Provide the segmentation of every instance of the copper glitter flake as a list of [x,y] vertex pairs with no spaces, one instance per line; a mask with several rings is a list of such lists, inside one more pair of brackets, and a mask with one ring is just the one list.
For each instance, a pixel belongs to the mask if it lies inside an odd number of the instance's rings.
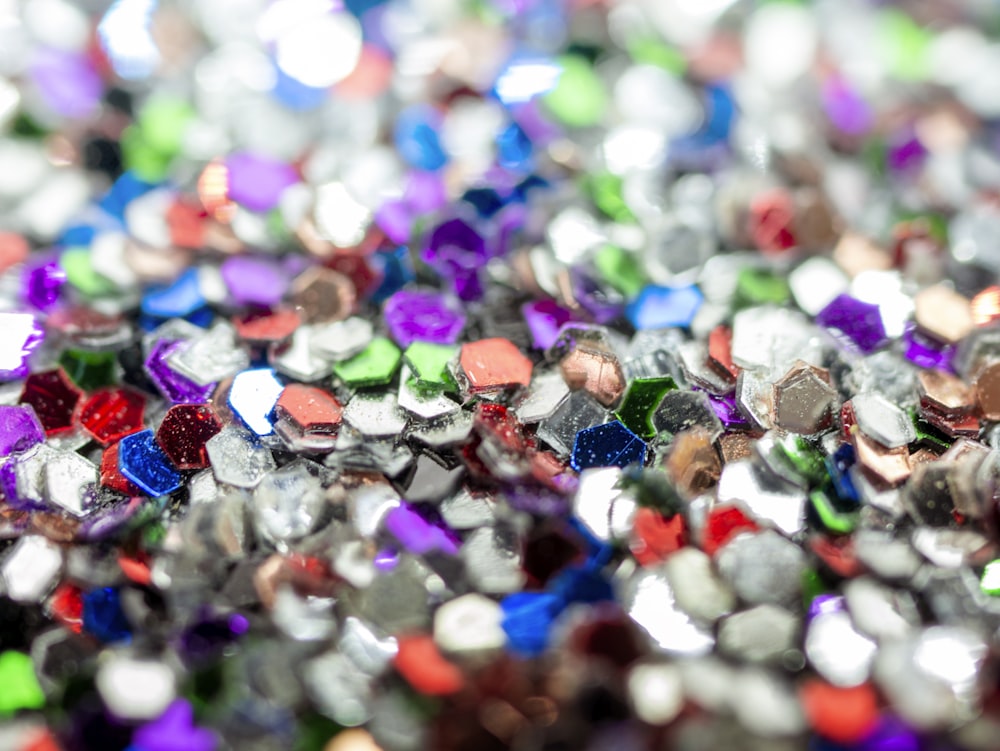
[[466,380],[471,394],[500,391],[515,387],[526,387],[530,384],[533,367],[531,361],[509,340],[501,338],[490,338],[462,345],[459,357],[459,365]]

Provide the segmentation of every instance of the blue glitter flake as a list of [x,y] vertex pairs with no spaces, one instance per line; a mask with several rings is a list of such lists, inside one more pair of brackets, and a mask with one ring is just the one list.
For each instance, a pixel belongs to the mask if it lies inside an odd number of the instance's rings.
[[104,643],[126,642],[131,640],[131,627],[121,607],[120,598],[118,589],[110,587],[96,589],[82,595],[83,612],[82,617],[84,630]]
[[187,317],[203,308],[207,303],[201,291],[200,282],[197,269],[192,268],[184,272],[170,285],[153,289],[144,296],[141,305],[141,310],[144,315],[159,319],[167,319],[177,317]]
[[673,327],[689,327],[705,299],[696,285],[669,287],[651,285],[644,288],[635,300],[626,307],[626,316],[636,329],[651,329]]
[[564,609],[565,603],[558,595],[542,592],[523,592],[508,596],[500,603],[503,614],[501,626],[507,636],[509,649],[518,654],[526,656],[535,656],[544,652],[548,644],[552,623]]
[[570,465],[577,471],[595,467],[623,467],[633,464],[643,464],[646,453],[646,444],[635,434],[618,421],[615,421],[583,430],[576,434]]
[[273,431],[270,415],[284,387],[276,377],[272,368],[243,371],[234,378],[229,395],[228,404],[235,414],[258,436],[270,435]]
[[166,495],[180,488],[182,477],[155,440],[153,431],[148,429],[122,438],[119,445],[119,469],[121,474],[150,496],[155,497]]
[[433,108],[425,106],[412,106],[402,111],[397,118],[394,139],[399,154],[409,165],[417,169],[432,171],[440,169],[447,163],[448,159],[441,145],[437,130],[440,126],[440,116]]

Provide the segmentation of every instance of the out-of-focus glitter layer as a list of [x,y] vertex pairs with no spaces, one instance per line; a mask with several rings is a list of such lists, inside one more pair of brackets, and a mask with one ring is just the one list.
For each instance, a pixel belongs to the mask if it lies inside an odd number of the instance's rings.
[[0,6],[0,747],[21,751],[392,751],[488,749],[809,749],[813,751],[995,751],[999,734],[996,648],[1000,614],[997,487],[1000,410],[1000,41],[1000,15],[987,2],[648,0],[34,0]]

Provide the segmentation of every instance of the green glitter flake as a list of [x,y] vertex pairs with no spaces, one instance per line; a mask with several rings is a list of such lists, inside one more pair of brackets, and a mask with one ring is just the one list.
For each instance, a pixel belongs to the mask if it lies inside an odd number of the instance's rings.
[[980,582],[981,590],[986,594],[993,596],[1000,596],[1000,559],[992,561],[985,566]]
[[676,389],[677,385],[671,376],[636,378],[630,383],[620,408],[615,412],[615,417],[631,431],[644,439],[650,439],[657,433],[651,421],[653,414],[667,392]]
[[5,651],[0,656],[0,714],[9,715],[21,709],[39,709],[45,705],[45,697],[36,677],[32,661],[29,655],[15,651]]
[[608,217],[619,223],[635,223],[636,218],[628,206],[623,195],[623,179],[611,173],[599,173],[590,177],[586,183],[595,206]]
[[790,296],[790,289],[786,280],[772,272],[763,269],[745,268],[739,272],[737,279],[736,301],[739,308],[767,304],[780,305],[786,303]]
[[587,60],[579,55],[570,55],[559,58],[562,70],[556,85],[544,98],[544,104],[552,115],[562,123],[571,127],[585,127],[597,125],[602,119],[607,108],[608,98],[604,85]]
[[823,485],[828,479],[825,458],[822,452],[801,436],[792,434],[776,442],[775,446],[788,467],[805,480],[812,486]]
[[456,346],[441,345],[418,341],[411,344],[402,355],[412,373],[413,379],[418,387],[425,389],[447,391],[457,390],[457,386],[449,371],[449,364],[459,352]]
[[648,280],[642,267],[634,255],[619,247],[611,245],[606,245],[596,252],[594,260],[595,267],[605,281],[616,290],[627,297],[636,297],[647,284]]
[[63,352],[59,359],[59,363],[73,382],[83,390],[90,391],[105,386],[114,385],[117,381],[117,364],[114,352],[95,352],[69,349]]
[[111,282],[94,270],[89,249],[80,247],[68,248],[61,253],[59,263],[66,276],[67,282],[86,297],[97,297],[114,292],[115,288]]
[[344,382],[348,387],[357,388],[385,385],[391,381],[399,366],[402,356],[398,347],[386,337],[375,337],[363,351],[348,359],[333,366],[334,374]]
[[854,512],[845,512],[837,509],[827,494],[819,490],[814,490],[809,497],[813,508],[823,527],[829,532],[840,535],[848,534],[854,530],[858,520],[858,514]]

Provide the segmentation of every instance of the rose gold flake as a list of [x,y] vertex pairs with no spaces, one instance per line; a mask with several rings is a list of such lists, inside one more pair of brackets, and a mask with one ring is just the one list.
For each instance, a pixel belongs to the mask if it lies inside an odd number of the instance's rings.
[[889,270],[893,264],[890,254],[871,240],[861,235],[851,232],[846,232],[841,238],[835,247],[833,254],[833,260],[852,278],[864,271],[873,270]]
[[664,463],[664,468],[683,494],[689,497],[694,497],[714,487],[718,482],[722,469],[720,460],[713,444],[711,434],[703,428],[698,427],[678,433],[675,437],[668,455]]
[[969,300],[944,284],[938,284],[920,291],[914,298],[915,308],[914,316],[918,327],[930,337],[948,343],[958,342],[970,333],[975,325]]
[[977,370],[974,376],[974,385],[976,396],[983,418],[990,420],[1000,420],[1000,360],[994,360],[981,365]]
[[743,459],[750,459],[752,452],[753,440],[750,435],[743,433],[730,433],[720,436],[718,443],[723,462],[727,463]]
[[574,390],[583,389],[592,395],[598,402],[607,407],[614,405],[621,397],[625,389],[625,378],[617,358],[611,353],[588,349],[575,349],[562,359],[560,367],[567,384]]
[[971,303],[972,317],[975,325],[980,326],[986,325],[1000,318],[1000,286],[994,285],[983,290],[973,297]]
[[905,446],[892,449],[885,448],[859,431],[855,431],[852,437],[858,461],[867,472],[891,486],[899,485],[909,477],[912,471],[912,467],[908,450]]
[[352,314],[356,301],[356,294],[352,282],[344,275],[334,270],[323,267],[311,267],[295,278],[292,283],[292,302],[298,309],[305,323],[323,323],[341,320]]
[[932,369],[928,369],[918,372],[918,386],[922,405],[945,414],[959,414],[969,412],[973,407],[973,395],[971,389],[960,379],[943,371]]

